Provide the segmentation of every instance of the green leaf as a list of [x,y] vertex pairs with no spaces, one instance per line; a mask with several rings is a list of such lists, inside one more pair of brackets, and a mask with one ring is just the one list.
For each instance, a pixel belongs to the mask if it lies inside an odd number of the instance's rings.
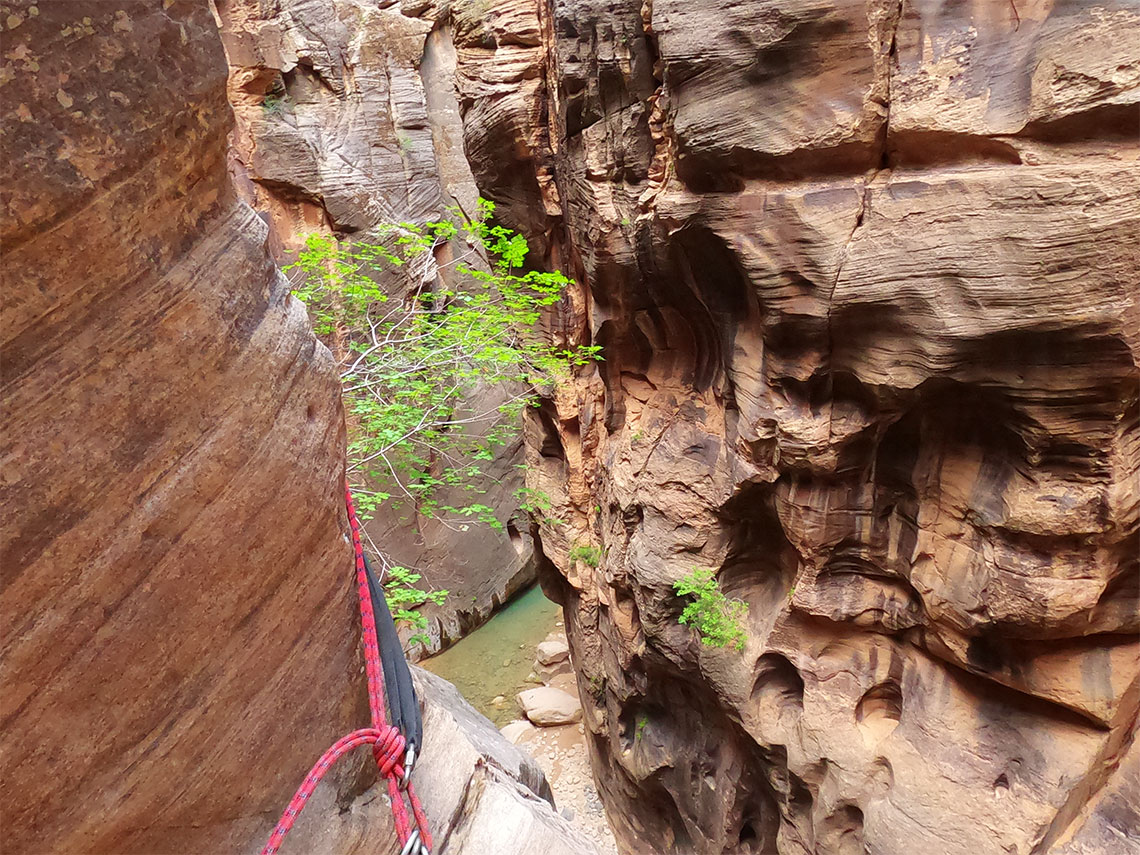
[[[554,333],[553,311],[572,283],[562,272],[527,269],[529,248],[525,237],[493,221],[495,204],[480,198],[473,219],[453,207],[439,220],[381,223],[369,238],[342,240],[326,235],[309,235],[289,272],[298,282],[292,293],[306,305],[315,330],[339,357],[349,430],[348,465],[362,515],[369,516],[386,507],[440,520],[449,525],[485,524],[497,529],[503,526],[490,506],[478,500],[493,483],[485,471],[499,449],[519,435],[524,408],[539,405],[534,389],[550,395],[579,368],[602,358],[598,345],[578,344]],[[399,579],[400,569],[392,569],[394,605],[414,627],[417,603],[412,593],[419,580]],[[523,500],[522,505],[550,523],[549,504]],[[489,400],[488,390],[499,389],[506,401],[482,409],[472,402]],[[435,261],[439,248],[447,246],[452,262]],[[394,299],[392,283],[398,280],[407,292]]]

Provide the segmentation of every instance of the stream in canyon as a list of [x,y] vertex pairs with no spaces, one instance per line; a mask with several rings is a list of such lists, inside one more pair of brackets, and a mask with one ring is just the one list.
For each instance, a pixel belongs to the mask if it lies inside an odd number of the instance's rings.
[[[536,685],[528,680],[535,666],[537,644],[551,637],[563,637],[561,607],[545,598],[537,584],[496,613],[489,621],[441,653],[417,664],[453,683],[470,703],[498,727],[524,718],[515,698],[519,692]],[[550,727],[526,727],[511,739],[534,758],[550,783],[558,809],[590,840],[600,855],[617,855],[616,843],[607,822],[587,758],[582,723]],[[573,674],[563,673],[549,683],[570,694],[576,694]]]
[[[520,717],[514,696],[524,688],[532,687],[526,681],[534,666],[535,648],[555,627],[561,618],[559,606],[546,598],[536,584],[499,611],[486,623],[441,653],[418,663],[423,667],[451,682],[476,709],[500,727]],[[505,699],[497,704],[492,702],[498,697]]]

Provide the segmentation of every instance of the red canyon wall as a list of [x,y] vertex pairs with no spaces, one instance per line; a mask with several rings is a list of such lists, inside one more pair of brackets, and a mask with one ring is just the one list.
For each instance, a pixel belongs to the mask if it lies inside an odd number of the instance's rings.
[[226,67],[214,19],[204,3],[48,3],[6,7],[4,43],[3,476],[2,710],[0,795],[5,852],[241,851],[257,845],[315,756],[365,716],[356,654],[355,606],[342,500],[343,424],[335,366],[267,253],[265,225],[235,196],[227,178]]
[[[597,773],[613,825],[628,851],[831,853],[1097,853],[1138,850],[1138,764],[1131,742],[1140,703],[1137,606],[1139,253],[1140,14],[1128,3],[757,0],[738,2],[527,0],[458,6],[460,96],[474,177],[512,221],[544,236],[545,263],[564,267],[580,281],[560,328],[605,346],[605,362],[541,410],[531,426],[532,485],[551,494],[561,525],[539,524],[544,585],[564,602]],[[749,604],[746,651],[703,648],[681,624],[672,582],[700,567],[715,567],[724,590]]]

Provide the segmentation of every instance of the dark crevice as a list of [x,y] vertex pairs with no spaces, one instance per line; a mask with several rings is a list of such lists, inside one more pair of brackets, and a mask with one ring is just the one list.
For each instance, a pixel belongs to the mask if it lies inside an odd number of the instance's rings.
[[1017,136],[1028,139],[1055,144],[1090,142],[1102,143],[1114,140],[1134,143],[1140,136],[1140,111],[1135,104],[1109,104],[1095,107],[1085,111],[1053,120],[1040,120],[1028,123]]
[[537,417],[541,427],[541,441],[539,445],[539,452],[542,457],[565,461],[566,455],[559,428],[557,416],[553,402],[548,399],[543,399],[537,409]]
[[1014,146],[1000,139],[986,136],[948,132],[896,132],[891,135],[891,142],[889,151],[884,147],[881,168],[919,168],[971,164],[1001,164],[1020,165],[1022,161],[1020,154]]
[[902,20],[904,0],[898,0],[898,4],[894,7],[889,23],[891,34],[886,54],[886,74],[885,113],[879,137],[879,157],[877,167],[880,171],[889,168],[891,151],[890,119],[892,100],[892,88],[894,71],[898,64],[898,30]]
[[609,787],[625,790],[622,795],[636,812],[626,819],[646,851],[774,853],[780,823],[779,798],[769,780],[786,774],[786,755],[765,751],[719,709],[704,701],[699,686],[655,665],[647,665],[643,686],[649,692],[628,697],[620,707],[610,739],[601,746],[600,759],[614,771],[603,779]]
[[[979,706],[982,711],[992,710],[997,717],[1008,718],[1010,709],[1088,730],[1107,733],[1109,726],[1082,710],[1076,709],[1052,699],[1033,694],[1009,683],[996,681],[987,675],[985,667],[965,667],[955,660],[939,656],[948,673],[960,675],[959,680],[964,690],[979,698]],[[938,655],[939,646],[927,644],[921,646],[925,653]]]

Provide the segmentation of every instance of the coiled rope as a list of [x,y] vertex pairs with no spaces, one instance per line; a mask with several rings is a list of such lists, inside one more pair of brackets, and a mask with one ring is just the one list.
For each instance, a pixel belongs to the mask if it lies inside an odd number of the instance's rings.
[[[402,675],[397,669],[391,655],[382,663],[378,638],[375,606],[378,601],[386,620],[385,630],[392,620],[363,550],[359,524],[350,490],[345,486],[345,499],[355,556],[356,578],[361,617],[369,705],[372,726],[354,731],[340,739],[323,754],[310,771],[286,808],[262,851],[262,855],[276,855],[283,841],[321,779],[338,759],[361,745],[371,745],[381,776],[386,777],[397,837],[402,847],[401,855],[430,855],[431,840],[427,819],[409,777],[420,738],[418,710],[411,689],[410,673],[404,663]],[[411,743],[400,728],[388,722],[385,711],[385,670],[402,696],[392,706],[393,715],[410,733]],[[389,640],[395,637],[394,623],[386,635]],[[414,722],[410,720],[409,699],[414,710]],[[413,817],[408,816],[409,805]],[[400,650],[399,661],[404,661]]]

